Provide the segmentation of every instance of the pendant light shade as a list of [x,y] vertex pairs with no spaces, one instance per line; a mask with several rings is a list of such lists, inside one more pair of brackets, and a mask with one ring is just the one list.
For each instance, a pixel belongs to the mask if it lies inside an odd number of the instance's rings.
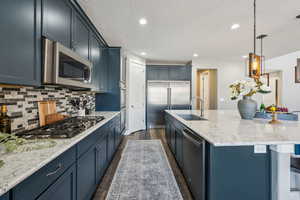
[[261,75],[261,68],[262,70],[261,63],[261,57],[253,53],[251,53],[249,54],[248,71],[248,76],[252,78],[259,78]]

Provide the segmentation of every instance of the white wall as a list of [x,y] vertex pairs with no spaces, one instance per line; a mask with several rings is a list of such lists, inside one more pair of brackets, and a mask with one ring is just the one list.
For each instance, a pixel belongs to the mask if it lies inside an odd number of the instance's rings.
[[272,71],[281,70],[282,72],[282,104],[290,109],[291,111],[296,110],[300,110],[300,83],[296,84],[295,81],[295,67],[297,64],[297,58],[300,58],[300,51],[299,51],[292,53],[271,59],[267,60],[266,63],[266,70],[268,71]]
[[[243,79],[247,79],[245,71],[245,64],[241,59],[241,62],[233,62],[211,61],[205,61],[198,59],[194,59],[192,62],[193,69],[192,70],[192,96],[194,97],[196,93],[196,89],[195,85],[196,81],[196,73],[197,69],[217,69],[218,83],[218,109],[236,109],[237,101],[230,101],[230,91],[228,87],[233,81]],[[270,59],[266,61],[266,72],[278,71],[282,71],[282,96],[281,100],[282,106],[286,106],[292,111],[296,110],[300,111],[300,84],[295,84],[295,67],[297,64],[297,58],[300,58],[300,51],[298,51],[293,53]],[[260,93],[253,98],[257,100],[258,105],[262,102]]]
[[233,82],[237,80],[245,79],[245,65],[242,59],[240,63],[236,62],[209,61],[205,61],[198,59],[194,59],[192,62],[192,97],[195,97],[196,93],[196,73],[198,69],[217,69],[217,76],[218,96],[218,109],[237,109],[237,102],[230,99],[230,94],[229,85]]

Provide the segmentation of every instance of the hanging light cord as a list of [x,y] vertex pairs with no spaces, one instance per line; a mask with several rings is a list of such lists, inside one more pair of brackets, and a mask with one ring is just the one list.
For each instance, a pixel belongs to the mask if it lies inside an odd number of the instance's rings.
[[256,0],[254,0],[254,55],[256,55]]

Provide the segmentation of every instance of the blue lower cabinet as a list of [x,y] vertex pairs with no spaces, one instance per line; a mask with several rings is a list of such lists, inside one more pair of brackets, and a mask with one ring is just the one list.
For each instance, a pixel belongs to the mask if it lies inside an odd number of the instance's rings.
[[270,170],[271,172],[270,159],[270,152],[263,154],[254,154],[254,146],[237,146],[215,147],[206,141],[197,134],[190,130],[178,121],[167,114],[166,117],[166,139],[169,146],[175,157],[177,162],[181,169],[188,184],[190,190],[195,200],[222,200],[226,199],[235,200],[252,200],[256,199],[263,200],[270,200],[271,183]]
[[239,200],[252,200],[256,199],[265,200],[270,200],[271,181],[270,174],[271,169],[270,162],[270,152],[263,154],[254,154],[254,146],[241,146],[219,147],[215,147],[211,145],[207,145],[207,166],[209,166],[207,172],[208,179],[207,190],[209,196],[208,200],[218,200],[222,199]]
[[0,197],[0,200],[87,200],[91,199],[109,164],[115,152],[116,147],[119,143],[120,139],[114,139],[119,137],[120,123],[119,124],[120,117],[116,117],[103,126],[96,130],[78,144],[74,146],[40,169],[15,187],[8,193]]
[[97,183],[99,183],[103,176],[107,166],[107,153],[106,138],[105,136],[96,147],[96,179]]
[[88,150],[85,154],[83,154],[77,162],[77,200],[87,200],[91,198],[96,188],[97,184],[96,174],[97,168],[97,163],[96,165],[97,157],[97,150],[96,146],[94,146]]
[[107,156],[108,162],[110,162],[113,156],[115,148],[114,136],[114,132],[115,132],[113,123],[108,127],[107,132],[108,136],[107,136],[108,138],[107,143],[108,141],[107,148]]
[[10,196],[9,193],[7,193],[3,195],[0,197],[0,200],[10,200]]
[[14,188],[13,187],[12,193],[13,191],[13,200],[24,200],[24,199],[28,200],[35,199],[38,197],[64,173],[71,165],[75,163],[76,159],[76,151],[75,147],[72,147],[61,155],[36,172],[21,183]]
[[76,200],[76,168],[74,163],[70,168],[45,191],[41,196],[36,199],[38,200]]

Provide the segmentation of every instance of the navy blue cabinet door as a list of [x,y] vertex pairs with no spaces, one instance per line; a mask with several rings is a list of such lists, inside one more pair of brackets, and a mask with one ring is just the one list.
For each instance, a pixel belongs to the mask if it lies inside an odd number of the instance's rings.
[[147,80],[169,80],[169,70],[167,66],[153,66],[149,65],[151,66],[147,66]]
[[0,8],[0,22],[1,26],[0,37],[0,64],[1,68],[0,79],[0,83],[28,85],[39,86],[41,83],[41,0],[28,0],[24,1],[16,0],[2,0]]
[[110,162],[114,153],[115,147],[115,140],[114,142],[115,134],[115,130],[114,125],[115,124],[111,123],[108,128],[107,130],[108,138],[107,150],[107,154],[108,162]]
[[73,24],[73,35],[72,46],[73,48],[78,54],[87,59],[89,59],[89,29],[87,25],[80,15],[76,13],[74,13]]
[[92,33],[90,36],[90,57],[93,64],[92,77],[92,83],[96,91],[99,91],[100,89],[100,83],[101,67],[100,62],[101,52],[101,48],[99,43],[95,36]]
[[77,200],[85,200],[90,199],[93,194],[93,193],[96,188],[97,181],[96,177],[96,170],[97,150],[95,146],[95,144],[91,149],[84,154],[78,161],[77,166]]
[[75,194],[76,188],[76,168],[74,163],[67,171],[50,186],[37,200],[56,200],[60,199],[67,200],[76,200],[76,192]]
[[240,146],[218,147],[212,145],[208,145],[209,158],[208,169],[207,173],[209,181],[208,184],[208,200],[230,199],[231,200],[252,200],[257,199],[266,200],[270,200],[271,179],[270,174],[271,169],[270,162],[270,152],[263,154],[254,154],[254,146]]
[[57,41],[64,45],[65,46],[70,48],[71,46],[71,36],[72,12],[72,8],[68,0],[43,0],[43,35],[48,38],[52,40]]
[[108,82],[108,49],[102,47],[101,49],[100,66],[100,78],[99,76],[100,91],[105,92],[107,92]]
[[3,195],[0,197],[0,200],[9,200],[10,199],[9,194],[10,193],[7,193]]
[[121,107],[120,92],[120,82],[121,54],[121,48],[117,47],[113,47],[111,48],[105,48],[102,55],[104,56],[101,63],[103,62],[107,63],[107,71],[106,78],[102,78],[102,80],[107,81],[106,93],[104,94],[97,94],[96,97],[96,110],[99,111],[120,111]]
[[187,81],[191,80],[191,74],[190,67],[182,66],[169,66],[169,80]]
[[106,137],[104,137],[103,139],[102,137],[100,144],[99,143],[96,147],[97,152],[96,165],[96,177],[97,183],[99,182],[104,174],[106,167],[107,158],[106,149],[107,151],[106,143],[107,145]]

